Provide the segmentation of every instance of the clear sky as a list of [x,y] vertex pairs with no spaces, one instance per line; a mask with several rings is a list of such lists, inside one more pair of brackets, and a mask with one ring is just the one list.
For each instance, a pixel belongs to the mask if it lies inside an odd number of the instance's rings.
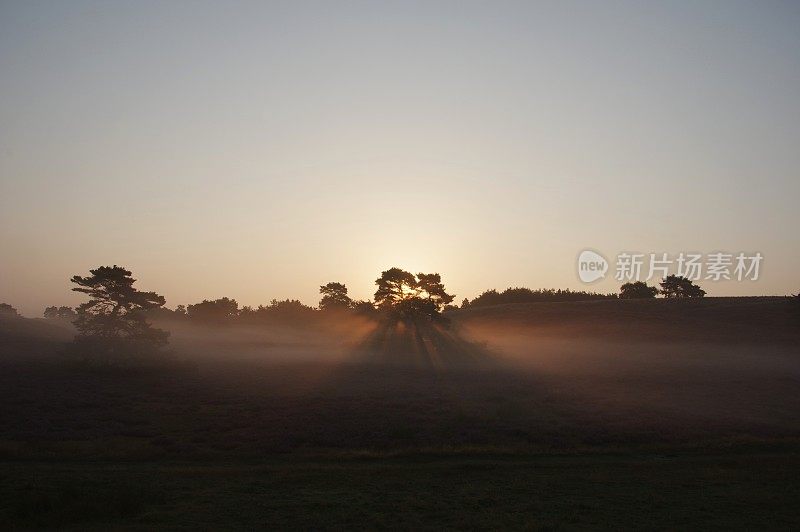
[[[320,283],[345,281],[354,297],[370,298],[380,271],[392,266],[439,272],[458,299],[509,286],[588,288],[577,279],[575,263],[579,251],[592,247],[612,259],[618,252],[759,251],[765,256],[758,282],[701,283],[711,295],[784,294],[800,290],[800,208],[800,4],[791,1],[583,2],[427,1],[323,2],[81,1],[0,1],[0,298],[33,317],[49,304],[75,304],[81,297],[69,292],[69,277],[99,265],[120,264],[133,270],[141,288],[164,294],[170,307],[225,295],[252,305],[289,297],[316,305]],[[609,277],[589,289],[614,292],[620,283]]]

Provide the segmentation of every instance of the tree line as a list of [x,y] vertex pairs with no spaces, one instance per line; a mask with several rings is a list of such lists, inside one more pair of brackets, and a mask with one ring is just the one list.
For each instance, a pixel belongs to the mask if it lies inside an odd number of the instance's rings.
[[460,308],[470,308],[519,303],[582,301],[612,299],[631,299],[654,298],[660,295],[668,299],[702,297],[707,293],[685,276],[669,275],[661,281],[660,287],[650,286],[640,281],[622,284],[619,294],[611,293],[607,294],[595,292],[564,289],[532,289],[521,287],[509,288],[501,292],[494,289],[485,291],[471,301],[465,298],[462,302]]
[[[499,291],[495,289],[486,290],[472,300],[463,298],[460,307],[452,304],[454,297],[446,292],[440,274],[412,274],[398,268],[389,268],[375,282],[378,287],[373,301],[350,299],[345,283],[331,282],[319,287],[321,297],[317,309],[294,299],[273,300],[266,305],[240,307],[235,299],[224,297],[188,305],[178,305],[174,310],[161,305],[153,305],[138,311],[148,318],[156,320],[185,320],[198,323],[219,325],[231,323],[258,324],[271,322],[282,323],[302,321],[311,318],[319,311],[350,311],[359,315],[376,316],[382,312],[399,316],[426,315],[433,318],[451,310],[518,303],[579,301],[611,299],[641,299],[654,298],[660,295],[668,299],[705,297],[706,292],[686,277],[669,275],[660,282],[660,288],[640,281],[626,283],[621,286],[619,294],[560,289],[531,289],[523,287],[514,287]],[[42,317],[72,323],[78,319],[80,310],[67,306],[47,306]],[[5,303],[0,303],[0,316],[19,316],[17,309]],[[116,271],[113,266],[110,270],[115,276],[130,277],[126,270]],[[74,276],[71,281],[75,283],[84,282],[80,276]],[[72,290],[87,292],[81,287]],[[105,272],[105,266],[96,271]]]
[[[178,319],[209,325],[222,325],[231,323],[306,322],[313,317],[335,313],[352,313],[386,320],[447,321],[443,313],[457,308],[452,303],[456,297],[447,291],[439,273],[412,273],[395,267],[382,272],[379,278],[375,280],[376,290],[372,301],[350,299],[346,285],[339,282],[330,282],[319,287],[320,298],[318,309],[305,305],[297,300],[273,300],[267,305],[240,307],[235,299],[225,297],[170,309],[165,307],[166,299],[157,293],[137,290],[131,271],[115,265],[93,269],[88,276],[73,276],[70,280],[75,286],[72,290],[87,295],[89,299],[74,309],[67,306],[49,306],[44,311],[45,318],[71,321],[79,331],[69,350],[93,361],[117,361],[157,352],[167,345],[169,333],[154,326],[151,322],[166,319]],[[464,299],[460,308],[469,308],[501,304],[547,301],[575,301],[618,298],[623,299],[655,298],[659,294],[669,299],[704,297],[705,291],[685,277],[670,275],[661,280],[660,288],[641,282],[624,283],[619,294],[602,294],[594,292],[548,289],[509,288],[501,292],[489,289],[471,301]],[[17,310],[5,303],[0,303],[0,316],[18,316]]]
[[480,307],[516,303],[551,302],[578,301],[617,298],[616,294],[606,294],[584,291],[576,291],[568,289],[538,289],[534,290],[522,287],[513,287],[500,292],[494,289],[485,291],[471,301],[465,298],[462,302],[461,308]]
[[705,296],[706,292],[701,288],[686,277],[675,275],[669,275],[660,282],[660,289],[654,286],[648,286],[645,282],[639,281],[626,283],[621,286],[619,297],[621,299],[643,299],[654,298],[659,294],[668,299],[693,298],[701,298]]
[[[67,350],[88,364],[106,366],[123,366],[131,361],[159,355],[168,342],[169,333],[152,325],[153,318],[174,318],[191,320],[201,324],[257,323],[267,319],[302,321],[321,312],[347,312],[379,315],[386,319],[440,320],[443,308],[455,298],[447,293],[438,273],[429,274],[419,273],[415,275],[398,268],[392,268],[383,272],[375,282],[377,286],[373,302],[353,300],[349,297],[347,288],[343,283],[331,282],[320,287],[321,298],[318,310],[303,304],[297,300],[272,301],[268,306],[242,307],[233,299],[225,297],[186,306],[180,305],[174,310],[165,308],[166,299],[157,293],[137,290],[131,270],[115,265],[91,269],[88,276],[74,276],[69,280],[76,285],[72,290],[87,295],[89,299],[74,309],[70,307],[46,307],[44,315],[48,319],[70,320],[79,332]],[[18,316],[16,309],[6,304],[0,304],[0,315]]]

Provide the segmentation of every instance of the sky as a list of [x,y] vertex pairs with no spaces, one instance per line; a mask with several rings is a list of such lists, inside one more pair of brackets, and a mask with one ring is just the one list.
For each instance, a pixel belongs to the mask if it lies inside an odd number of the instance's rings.
[[385,1],[365,2],[0,1],[0,299],[35,317],[48,305],[75,305],[82,297],[70,291],[69,278],[97,266],[117,264],[132,270],[140,288],[164,294],[168,307],[226,296],[249,306],[292,297],[315,306],[320,285],[333,280],[346,283],[353,298],[370,298],[380,271],[396,266],[415,272],[438,272],[459,301],[493,287],[526,286],[616,291],[621,283],[610,275],[588,286],[579,280],[575,261],[583,249],[597,250],[613,264],[618,253],[762,253],[759,280],[699,281],[710,295],[783,295],[800,291],[800,208],[800,3],[786,1],[624,2]]

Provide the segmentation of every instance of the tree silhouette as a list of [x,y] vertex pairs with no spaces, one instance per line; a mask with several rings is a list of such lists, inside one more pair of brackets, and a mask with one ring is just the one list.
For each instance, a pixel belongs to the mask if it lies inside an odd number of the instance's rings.
[[354,313],[359,315],[370,316],[374,315],[377,312],[374,305],[371,301],[361,300],[354,300],[351,304],[351,308]]
[[50,306],[45,308],[43,315],[47,319],[57,319],[73,321],[77,316],[77,314],[73,308],[68,306],[64,306],[58,307],[54,306]]
[[440,274],[436,273],[431,274],[417,273],[417,287],[420,295],[433,305],[436,311],[440,312],[445,306],[449,304],[455,299],[454,295],[447,294],[443,285]]
[[444,306],[452,301],[454,297],[446,292],[439,273],[429,274],[420,273],[416,276],[404,270],[395,267],[383,272],[380,278],[376,279],[377,290],[374,297],[375,303],[379,309],[401,318],[420,316],[436,317],[440,314]]
[[86,277],[73,276],[71,282],[77,284],[73,291],[80,292],[88,295],[90,300],[78,306],[76,324],[79,334],[75,341],[77,347],[87,359],[104,357],[106,363],[112,363],[116,357],[128,357],[151,352],[167,344],[168,332],[153,327],[146,321],[145,311],[162,307],[165,303],[165,299],[154,292],[142,292],[133,287],[135,280],[131,276],[131,272],[121,267],[114,265],[113,267],[103,266],[90,271],[91,275]]
[[225,297],[214,300],[204,300],[200,303],[189,305],[186,311],[189,318],[195,321],[210,324],[224,324],[232,322],[239,314],[238,305],[236,300]]
[[294,323],[298,324],[302,323],[306,323],[316,315],[317,311],[313,308],[302,303],[301,301],[288,299],[282,300],[272,299],[268,307],[259,307],[266,315],[270,319],[280,323]]
[[515,303],[551,302],[560,301],[578,301],[616,298],[617,294],[606,294],[582,291],[575,291],[568,289],[532,289],[521,287],[507,289],[501,292],[494,289],[486,290],[467,304],[470,308]]
[[6,303],[0,303],[0,317],[18,317],[19,315],[17,309],[10,305]]
[[320,287],[320,292],[323,296],[320,301],[319,306],[320,310],[348,309],[353,302],[347,294],[348,292],[347,288],[344,284],[336,282],[330,282]]
[[695,298],[704,296],[706,292],[686,277],[674,275],[669,275],[660,282],[661,288],[660,292],[667,298]]
[[375,282],[378,287],[375,293],[374,298],[375,304],[382,309],[391,309],[400,305],[404,302],[409,301],[416,297],[417,291],[417,281],[413,274],[398,268],[394,267],[382,272],[381,276]]
[[658,288],[648,286],[645,282],[639,281],[626,283],[621,286],[619,298],[622,299],[640,299],[655,298],[659,291]]

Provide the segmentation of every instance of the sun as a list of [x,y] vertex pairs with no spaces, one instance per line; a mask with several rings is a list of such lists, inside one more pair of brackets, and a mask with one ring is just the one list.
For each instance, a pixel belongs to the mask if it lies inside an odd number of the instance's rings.
[[410,286],[403,284],[401,288],[403,297],[406,298],[414,296],[419,295],[419,290],[416,289]]

